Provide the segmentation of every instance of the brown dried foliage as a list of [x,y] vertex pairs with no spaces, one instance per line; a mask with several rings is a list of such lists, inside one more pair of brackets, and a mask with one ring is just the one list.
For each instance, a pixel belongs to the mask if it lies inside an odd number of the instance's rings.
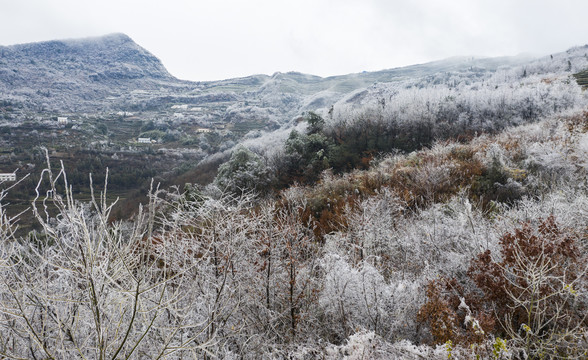
[[579,132],[583,133],[588,132],[588,111],[585,111],[580,114],[568,117],[566,120],[566,124],[569,132],[572,133]]
[[[566,284],[572,283],[582,276],[581,267],[585,259],[581,255],[576,244],[576,237],[573,233],[562,230],[557,224],[554,215],[540,221],[535,227],[531,222],[526,222],[512,232],[504,234],[500,240],[501,254],[500,261],[495,260],[489,250],[479,254],[473,259],[467,274],[469,278],[460,283],[454,279],[443,278],[430,282],[427,291],[427,300],[419,311],[418,320],[428,326],[435,344],[443,343],[448,340],[465,344],[478,343],[485,338],[463,326],[464,314],[460,314],[460,297],[463,297],[486,335],[491,334],[504,337],[507,333],[506,328],[519,329],[527,320],[528,315],[523,308],[512,299],[523,300],[530,295],[525,274],[524,264],[545,264],[549,272],[546,277],[554,281],[546,281],[539,291],[540,297],[549,299],[543,310],[549,319],[556,311],[564,315],[554,317],[566,322],[561,324],[551,323],[539,331],[547,331],[547,327],[559,326],[564,327],[580,323],[584,326],[588,325],[584,316],[587,309],[585,304],[572,304],[568,301],[565,293],[557,293],[562,286],[562,281]],[[579,282],[580,286],[587,286],[585,282]]]
[[484,166],[480,161],[474,158],[475,151],[471,146],[463,145],[456,145],[449,151],[438,155],[431,150],[418,152],[414,158],[410,158],[396,164],[389,175],[388,186],[392,187],[411,208],[427,206],[435,202],[446,201],[456,194],[463,188],[471,185],[475,179],[484,172]]
[[[521,266],[521,258],[528,264],[544,264],[549,270],[548,276],[554,279],[553,282],[546,281],[539,291],[541,298],[550,295],[551,299],[546,306],[547,314],[563,310],[559,307],[567,302],[559,296],[553,296],[554,290],[561,286],[561,281],[568,285],[577,279],[580,269],[580,253],[576,245],[576,239],[574,235],[564,231],[557,225],[554,215],[540,221],[536,228],[529,222],[524,223],[513,232],[503,235],[500,240],[501,252],[501,261],[497,262],[492,258],[490,250],[480,254],[472,261],[468,274],[480,290],[484,293],[485,307],[493,309],[496,314],[509,315],[512,324],[503,324],[510,326],[514,329],[518,329],[525,320],[524,315],[524,309],[514,303],[512,298],[523,299],[532,295],[528,292],[525,273],[527,270]],[[573,318],[580,320],[581,314],[577,313],[577,309],[562,309],[568,313],[568,319]]]
[[456,312],[450,304],[447,298],[442,292],[443,285],[441,281],[430,281],[427,287],[426,293],[427,301],[420,309],[417,315],[417,320],[422,323],[426,323],[433,337],[433,344],[441,344],[450,340],[455,341],[458,327],[459,325]]
[[486,338],[486,334],[492,333],[495,328],[496,322],[491,313],[484,311],[479,311],[475,312],[475,318],[478,322],[480,328],[476,328],[471,322],[466,323],[466,311],[459,307],[462,296],[467,304],[472,309],[476,309],[480,307],[480,299],[476,296],[465,292],[455,279],[441,278],[428,284],[426,293],[427,301],[419,310],[417,317],[417,321],[426,324],[433,338],[432,344],[443,344],[450,340],[454,343],[467,344],[481,343]]

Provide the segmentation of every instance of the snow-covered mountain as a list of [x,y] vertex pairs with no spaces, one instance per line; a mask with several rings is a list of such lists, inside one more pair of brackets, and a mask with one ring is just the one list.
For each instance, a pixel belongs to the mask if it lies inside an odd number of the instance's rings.
[[160,61],[153,55],[132,41],[128,36],[121,34],[113,34],[105,36],[85,39],[52,41],[0,47],[0,87],[3,97],[19,101],[34,107],[44,106],[51,109],[74,110],[95,107],[100,108],[105,100],[110,97],[117,97],[126,92],[138,89],[150,90],[154,89],[174,87],[182,83],[170,75]]
[[188,104],[215,108],[216,120],[227,122],[249,121],[253,118],[281,123],[306,110],[328,109],[334,103],[355,93],[376,83],[386,83],[430,76],[441,73],[460,72],[492,72],[502,66],[525,63],[529,57],[499,58],[454,58],[430,63],[374,72],[366,72],[325,78],[293,72],[269,75],[253,75],[248,77],[208,82],[193,82],[180,80],[170,75],[159,59],[123,34],[112,34],[100,37],[72,40],[61,40],[9,46],[0,46],[0,98],[23,104],[26,108],[60,111],[88,111],[154,109],[166,107],[170,104]]

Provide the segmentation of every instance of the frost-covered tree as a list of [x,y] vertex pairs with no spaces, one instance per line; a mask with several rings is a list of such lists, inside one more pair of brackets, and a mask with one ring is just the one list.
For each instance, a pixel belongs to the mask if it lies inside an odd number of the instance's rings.
[[242,194],[251,191],[259,193],[264,193],[269,190],[269,186],[272,182],[272,175],[270,169],[264,163],[260,157],[245,147],[239,147],[233,151],[229,161],[219,167],[217,176],[214,183],[222,190],[235,194]]

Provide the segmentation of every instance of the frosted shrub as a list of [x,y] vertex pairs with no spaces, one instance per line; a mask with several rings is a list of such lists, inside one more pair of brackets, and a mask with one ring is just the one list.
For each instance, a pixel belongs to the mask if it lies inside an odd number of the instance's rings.
[[374,196],[368,197],[363,200],[358,200],[354,205],[345,207],[345,217],[347,224],[346,231],[339,233],[341,238],[329,240],[327,249],[339,248],[354,263],[365,260],[373,264],[384,273],[388,273],[396,256],[392,256],[398,244],[393,241],[393,235],[404,208],[403,202],[390,189],[384,188]]
[[515,206],[506,209],[497,217],[495,227],[498,232],[504,233],[518,223],[540,218],[546,218],[551,215],[555,216],[562,227],[575,231],[579,234],[586,230],[588,222],[588,197],[585,190],[566,186],[565,185],[552,192],[543,195],[540,201],[530,198],[526,198],[521,201]]
[[569,156],[570,149],[565,145],[560,142],[548,142],[531,144],[527,150],[528,156],[526,163],[527,167],[534,170],[541,179],[542,183],[552,184],[553,183],[557,184],[570,179],[576,169]]
[[464,271],[468,258],[474,254],[480,249],[492,246],[496,241],[492,231],[492,226],[483,216],[480,210],[473,207],[463,192],[462,192],[445,204],[435,204],[428,209],[419,211],[415,216],[401,223],[397,231],[398,240],[405,248],[410,250],[413,255],[409,257],[410,261],[405,266],[414,263],[414,273],[419,275],[427,273],[431,275],[442,273],[452,274]]
[[[2,284],[0,288],[1,330],[0,354],[10,358],[36,358],[69,359],[74,357],[105,358],[127,357],[176,358],[182,354],[206,354],[213,345],[214,338],[202,336],[209,329],[210,323],[198,309],[187,310],[194,300],[191,293],[193,275],[197,262],[182,249],[178,252],[154,251],[152,244],[166,248],[168,238],[164,234],[157,238],[152,233],[156,201],[152,201],[146,211],[140,211],[134,224],[110,223],[109,218],[112,205],[106,205],[106,195],[94,196],[90,206],[78,204],[73,200],[65,173],[62,168],[56,176],[48,169],[42,173],[50,184],[46,192],[37,187],[38,201],[34,202],[33,211],[44,231],[17,246],[12,234],[2,240]],[[57,208],[59,216],[51,219],[47,212],[49,204]],[[55,186],[59,180],[64,183],[65,194],[58,194]],[[173,261],[176,268],[167,267]]]
[[327,358],[332,359],[339,359],[343,358],[351,360],[356,360],[368,358],[373,359],[383,359],[385,354],[381,345],[380,345],[374,332],[363,331],[356,333],[349,337],[346,344],[341,346],[331,348],[327,350]]
[[333,341],[339,340],[348,336],[358,329],[367,329],[372,331],[386,339],[393,339],[400,336],[408,336],[407,331],[414,329],[414,314],[417,309],[418,299],[421,294],[419,282],[399,280],[386,281],[382,275],[372,266],[368,262],[363,262],[354,267],[338,255],[328,254],[322,260],[321,265],[325,273],[323,286],[319,300],[319,304],[325,317],[329,320],[329,327],[333,335],[338,336]]

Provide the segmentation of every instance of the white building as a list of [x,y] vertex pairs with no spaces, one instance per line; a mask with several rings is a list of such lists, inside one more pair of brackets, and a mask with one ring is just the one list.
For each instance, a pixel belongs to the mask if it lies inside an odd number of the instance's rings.
[[208,128],[199,128],[195,131],[198,133],[208,133],[212,132],[212,130]]
[[138,138],[138,143],[151,143],[151,139],[149,138]]
[[16,181],[16,173],[0,173],[0,181]]
[[57,118],[58,124],[64,125],[67,125],[68,123],[68,118],[66,117],[59,117]]

